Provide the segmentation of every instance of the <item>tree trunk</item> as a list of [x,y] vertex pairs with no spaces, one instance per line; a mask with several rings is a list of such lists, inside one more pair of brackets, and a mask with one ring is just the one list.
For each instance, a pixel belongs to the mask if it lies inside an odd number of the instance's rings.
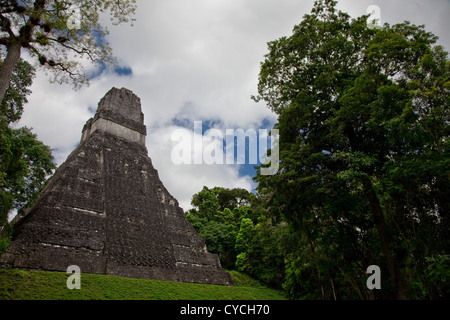
[[395,253],[391,251],[390,246],[391,241],[388,236],[385,218],[378,198],[373,188],[371,181],[367,177],[363,182],[365,193],[371,208],[381,243],[383,252],[391,279],[394,289],[394,298],[403,300],[407,299],[405,290],[399,269],[397,258]]
[[4,97],[9,85],[12,75],[14,69],[20,57],[21,51],[21,44],[17,42],[12,42],[7,48],[7,54],[5,59],[0,69],[0,103],[3,102]]
[[337,298],[337,297],[335,289],[334,281],[332,273],[329,270],[328,274],[329,273],[330,282],[332,290],[333,297],[336,302]]

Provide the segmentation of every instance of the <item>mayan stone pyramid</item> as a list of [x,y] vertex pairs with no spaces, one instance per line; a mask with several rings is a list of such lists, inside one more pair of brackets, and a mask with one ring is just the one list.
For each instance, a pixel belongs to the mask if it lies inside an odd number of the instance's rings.
[[34,270],[63,271],[73,265],[80,267],[82,273],[106,274],[128,277],[227,285],[232,285],[230,275],[222,269],[217,255],[209,254],[204,241],[186,219],[177,201],[165,188],[152,164],[145,145],[146,128],[139,98],[129,90],[112,88],[100,102],[95,117],[89,120],[84,127],[81,142],[50,180],[34,206],[16,225],[12,243],[0,259],[0,267]]

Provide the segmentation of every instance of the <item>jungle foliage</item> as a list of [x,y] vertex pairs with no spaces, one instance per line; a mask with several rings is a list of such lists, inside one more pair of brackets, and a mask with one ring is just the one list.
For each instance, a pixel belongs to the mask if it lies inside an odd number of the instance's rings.
[[[205,237],[212,251],[219,253],[225,264],[246,272],[269,284],[283,287],[292,299],[448,299],[450,290],[449,258],[450,248],[450,142],[449,75],[450,65],[447,52],[436,43],[437,37],[420,26],[407,22],[375,28],[368,27],[367,16],[353,18],[336,8],[336,1],[320,0],[294,29],[292,35],[268,43],[268,51],[260,69],[257,100],[265,101],[268,107],[278,115],[280,170],[273,176],[256,175],[257,191],[248,204],[225,208],[215,203],[222,189],[203,190],[212,200],[192,203],[197,208],[190,212],[190,219]],[[368,290],[366,269],[371,265],[380,266],[382,274],[382,290]],[[206,232],[207,227],[220,231],[220,237],[214,240]]]

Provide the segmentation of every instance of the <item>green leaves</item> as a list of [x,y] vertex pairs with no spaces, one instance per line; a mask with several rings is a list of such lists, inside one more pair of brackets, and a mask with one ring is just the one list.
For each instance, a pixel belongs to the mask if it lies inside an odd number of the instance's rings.
[[204,186],[203,190],[192,196],[192,204],[195,208],[190,210],[185,216],[194,227],[202,238],[203,237],[210,252],[219,254],[223,266],[230,268],[234,268],[236,257],[236,239],[240,230],[241,220],[253,217],[253,213],[249,206],[248,206],[255,196],[247,191],[239,188],[231,189],[217,187],[210,189]]
[[[406,22],[391,26],[386,23],[382,29],[368,29],[364,16],[354,19],[336,9],[335,1],[316,1],[311,14],[295,27],[291,36],[271,41],[261,69],[258,88],[259,96],[279,117],[277,127],[280,131],[280,172],[275,176],[256,176],[260,194],[268,199],[266,205],[270,213],[287,220],[298,234],[301,248],[294,250],[287,266],[287,283],[291,292],[298,291],[297,285],[311,286],[311,282],[304,279],[306,275],[316,274],[315,283],[318,292],[328,292],[329,296],[352,295],[345,287],[350,286],[358,297],[371,297],[371,293],[365,292],[364,280],[359,276],[366,271],[360,261],[374,261],[384,266],[386,281],[391,285],[383,293],[389,297],[406,297],[406,287],[411,278],[399,276],[403,271],[416,268],[424,254],[438,254],[449,251],[448,225],[450,179],[449,152],[449,67],[448,54],[439,46],[433,46],[438,38],[420,26]],[[426,233],[433,233],[433,240]],[[439,237],[438,244],[431,244]],[[324,282],[333,284],[330,288]]]
[[35,75],[35,70],[29,63],[21,59],[20,58],[13,72],[8,90],[6,91],[5,98],[0,106],[0,122],[3,121],[6,123],[16,122],[20,119],[23,111],[23,106],[27,101],[26,96],[32,92],[29,88]]
[[192,203],[196,208],[190,210],[186,215],[188,220],[205,240],[208,251],[219,254],[222,265],[226,268],[240,270],[268,284],[281,288],[284,277],[284,268],[283,247],[286,243],[287,233],[287,225],[283,223],[277,224],[272,221],[270,217],[265,215],[265,210],[260,207],[260,202],[255,195],[243,189],[229,189],[218,187],[210,189],[204,186],[203,190],[193,196]]
[[17,129],[11,129],[5,126],[1,130],[1,135],[2,147],[0,151],[0,168],[3,178],[0,182],[1,193],[4,202],[2,204],[2,223],[6,219],[5,215],[13,208],[20,210],[32,205],[38,194],[50,174],[52,174],[55,167],[50,149],[37,139],[36,135],[31,132],[31,130],[25,127]]
[[31,129],[25,127],[19,128],[13,128],[10,124],[19,120],[22,114],[23,106],[27,101],[26,96],[31,93],[30,88],[35,71],[33,67],[25,61],[20,60],[16,66],[3,102],[0,107],[0,222],[0,227],[7,223],[7,215],[12,209],[21,210],[32,205],[39,192],[43,187],[48,176],[52,174],[55,167],[51,153],[51,149],[38,140],[36,135],[32,133]]

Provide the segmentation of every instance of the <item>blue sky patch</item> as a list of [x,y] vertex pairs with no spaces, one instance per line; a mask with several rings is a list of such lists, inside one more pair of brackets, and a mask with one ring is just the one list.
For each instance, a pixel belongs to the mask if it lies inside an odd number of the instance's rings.
[[88,74],[89,79],[92,80],[98,78],[100,78],[103,73],[108,72],[113,72],[111,73],[116,74],[119,76],[124,76],[129,77],[133,75],[132,69],[131,68],[126,66],[113,68],[108,67],[105,63],[100,63],[97,69],[96,69],[92,72]]

